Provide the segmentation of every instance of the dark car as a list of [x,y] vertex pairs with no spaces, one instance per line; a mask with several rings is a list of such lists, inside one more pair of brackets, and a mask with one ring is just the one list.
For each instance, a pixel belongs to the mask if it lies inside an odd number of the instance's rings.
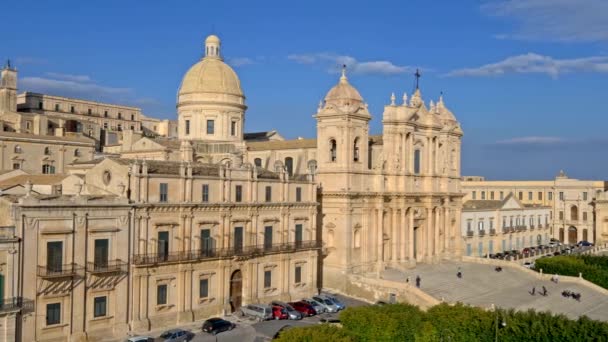
[[578,242],[577,246],[580,247],[586,247],[593,246],[593,243],[587,242],[589,241],[582,241]]
[[293,302],[289,303],[294,309],[303,314],[303,316],[313,316],[317,314],[317,313],[312,305],[306,303],[301,301],[297,301],[299,302]]
[[234,329],[236,325],[229,321],[217,317],[215,318],[211,318],[205,321],[202,326],[202,331],[215,335],[221,332],[228,331]]

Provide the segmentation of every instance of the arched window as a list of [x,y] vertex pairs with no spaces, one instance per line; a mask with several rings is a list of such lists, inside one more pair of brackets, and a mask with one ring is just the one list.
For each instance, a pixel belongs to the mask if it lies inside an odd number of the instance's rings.
[[50,151],[49,147],[45,147],[44,152],[45,155],[49,155],[51,154]]
[[354,232],[354,238],[353,236],[354,244],[354,248],[360,248],[361,246],[361,234],[360,229],[355,229]]
[[255,158],[254,161],[254,165],[257,167],[261,168],[262,166],[262,162],[261,158]]
[[373,142],[369,141],[368,146],[368,169],[371,170],[373,166],[372,163],[373,158],[372,153],[372,143]]
[[570,210],[570,216],[571,220],[575,221],[578,220],[578,207],[575,205],[573,205]]
[[14,148],[14,153],[22,153],[22,149],[20,145],[16,145]]
[[284,163],[285,161],[285,168],[289,176],[293,176],[293,158],[291,157],[286,157]]
[[42,173],[45,174],[55,174],[55,167],[52,165],[48,164],[44,164],[42,167]]
[[353,161],[358,162],[359,160],[359,138],[357,138],[354,140],[353,153]]
[[330,161],[335,162],[337,159],[337,147],[336,140],[332,139],[331,141],[330,139]]
[[75,149],[74,151],[74,155],[75,157],[79,157],[80,156],[80,152],[79,149]]
[[414,152],[414,174],[420,174],[421,172],[421,151],[420,149],[416,149]]

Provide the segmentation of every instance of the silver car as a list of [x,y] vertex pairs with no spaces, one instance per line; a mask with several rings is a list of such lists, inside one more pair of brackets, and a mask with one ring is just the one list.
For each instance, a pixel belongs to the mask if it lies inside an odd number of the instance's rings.
[[317,296],[313,296],[312,299],[321,304],[324,306],[327,312],[332,313],[338,312],[339,308],[334,302],[329,299]]
[[311,298],[306,298],[301,300],[304,302],[312,306],[318,314],[326,312],[327,310],[325,306]]
[[188,331],[187,331],[180,329],[173,329],[166,331],[160,335],[161,341],[166,342],[175,342],[190,341],[193,337],[194,334]]
[[290,305],[284,302],[280,301],[273,301],[272,300],[271,305],[283,307],[286,310],[290,320],[299,320],[303,318],[303,314],[296,310]]
[[241,307],[241,313],[244,315],[255,318],[259,321],[269,320],[273,319],[272,309],[270,305],[262,304],[249,304]]

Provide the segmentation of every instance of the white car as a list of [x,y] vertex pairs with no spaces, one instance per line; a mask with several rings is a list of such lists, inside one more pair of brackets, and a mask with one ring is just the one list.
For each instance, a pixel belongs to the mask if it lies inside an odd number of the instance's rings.
[[525,267],[529,269],[534,269],[535,264],[533,263],[535,262],[526,262],[522,265]]
[[147,336],[135,336],[126,340],[126,342],[154,342],[154,338]]
[[338,312],[339,308],[334,302],[326,298],[318,296],[315,296],[311,298],[324,306],[327,312],[332,313]]

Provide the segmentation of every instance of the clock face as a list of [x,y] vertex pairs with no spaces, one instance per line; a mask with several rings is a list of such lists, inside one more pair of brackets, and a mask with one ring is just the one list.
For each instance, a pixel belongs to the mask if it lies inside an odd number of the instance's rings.
[[105,170],[103,173],[102,178],[103,183],[106,185],[108,185],[110,183],[111,179],[112,176],[110,171],[109,170]]

